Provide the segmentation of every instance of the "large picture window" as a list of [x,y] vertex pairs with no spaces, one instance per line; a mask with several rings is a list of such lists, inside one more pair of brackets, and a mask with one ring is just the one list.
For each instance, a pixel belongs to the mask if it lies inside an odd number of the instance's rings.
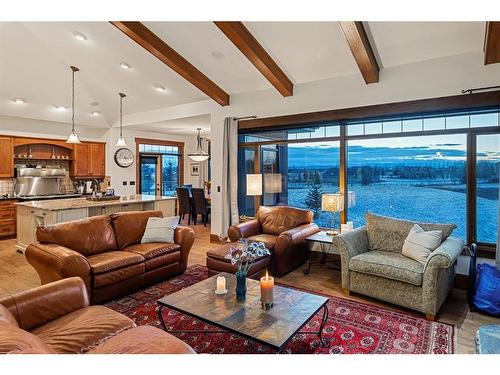
[[348,218],[356,226],[365,225],[364,215],[366,211],[399,218],[424,222],[453,223],[457,225],[454,235],[466,238],[466,134],[452,134],[454,135],[409,137],[358,140],[348,141],[348,176],[349,190],[356,193],[356,205],[348,209]]
[[[479,244],[489,251],[493,250],[497,237],[500,164],[500,110],[497,106],[475,110],[464,110],[403,115],[374,118],[337,120],[330,122],[282,125],[277,128],[249,129],[244,127],[239,134],[239,204],[240,212],[252,217],[257,205],[288,205],[313,210],[315,222],[321,227],[327,227],[330,214],[321,210],[321,194],[339,192],[345,196],[345,208],[341,221],[353,221],[356,227],[364,224],[366,211],[404,219],[426,222],[452,223],[458,226],[453,235]],[[250,173],[262,174],[263,188],[261,197],[246,197],[245,175]],[[354,109],[348,114],[356,114]]]

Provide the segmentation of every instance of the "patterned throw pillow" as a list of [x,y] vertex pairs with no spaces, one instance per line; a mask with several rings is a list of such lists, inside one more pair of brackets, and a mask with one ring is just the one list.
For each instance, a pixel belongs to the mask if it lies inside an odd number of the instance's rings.
[[173,217],[164,217],[166,218],[150,217],[148,220],[144,234],[141,240],[141,243],[151,243],[155,242],[172,243],[174,242],[174,231],[178,224],[179,216]]
[[402,250],[402,255],[415,260],[423,265],[431,253],[440,246],[442,237],[442,231],[440,230],[424,231],[419,225],[415,224],[408,235],[404,243]]

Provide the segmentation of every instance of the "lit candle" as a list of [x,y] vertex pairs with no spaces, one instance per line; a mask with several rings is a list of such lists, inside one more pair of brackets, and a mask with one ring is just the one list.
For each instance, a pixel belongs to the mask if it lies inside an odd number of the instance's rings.
[[219,276],[218,275],[217,280],[216,294],[223,294],[227,292],[226,287],[226,278],[223,276]]
[[266,272],[266,276],[265,276],[260,279],[261,295],[261,300],[262,304],[272,304],[273,302],[273,294],[274,282],[274,278],[268,275],[267,270]]
[[349,231],[349,229],[348,224],[341,224],[341,233],[345,233],[345,232]]

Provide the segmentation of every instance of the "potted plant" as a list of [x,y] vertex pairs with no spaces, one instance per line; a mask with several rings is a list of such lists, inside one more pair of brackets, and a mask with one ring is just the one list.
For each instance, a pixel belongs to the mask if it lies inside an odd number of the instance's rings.
[[232,265],[237,265],[236,280],[236,298],[239,300],[245,300],[246,296],[246,280],[248,271],[255,260],[260,257],[271,254],[267,248],[266,248],[264,243],[253,241],[244,238],[239,240],[237,244],[230,246],[230,253],[225,256],[230,260]]

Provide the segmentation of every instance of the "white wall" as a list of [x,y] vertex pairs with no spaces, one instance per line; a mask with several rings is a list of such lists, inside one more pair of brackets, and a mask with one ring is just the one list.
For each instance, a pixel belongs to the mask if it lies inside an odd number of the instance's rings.
[[454,95],[459,95],[461,89],[495,85],[500,84],[500,64],[483,66],[483,54],[479,52],[453,56],[383,69],[380,74],[380,82],[376,84],[366,85],[360,74],[346,76],[309,83],[295,85],[293,97],[284,98],[274,89],[249,94],[231,95],[231,102],[229,107],[221,107],[211,113],[212,165],[212,206],[211,233],[226,236],[221,231],[221,193],[216,192],[222,181],[222,170],[216,166],[222,166],[222,151],[223,119],[227,116],[239,117],[253,115],[264,117],[377,104]]
[[[130,186],[130,181],[136,181],[136,164],[137,160],[135,160],[133,165],[127,168],[120,168],[114,161],[114,154],[116,150],[114,146],[119,134],[119,128],[111,128],[107,134],[107,144],[110,146],[106,148],[106,175],[111,176],[111,182],[116,194],[123,195],[135,194],[136,186]],[[132,150],[134,154],[136,149],[135,138],[143,138],[184,142],[184,184],[191,184],[195,187],[201,187],[203,183],[203,176],[191,176],[190,171],[190,160],[187,156],[188,153],[196,151],[197,144],[196,135],[189,136],[177,135],[170,135],[161,133],[145,132],[138,131],[125,128],[123,132],[128,148]],[[123,185],[123,181],[127,182],[126,186]]]

